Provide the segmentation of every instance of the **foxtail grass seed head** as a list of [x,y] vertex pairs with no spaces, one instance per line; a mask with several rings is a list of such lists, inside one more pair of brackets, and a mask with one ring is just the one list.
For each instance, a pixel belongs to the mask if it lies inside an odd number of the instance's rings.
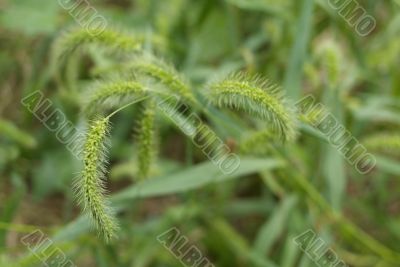
[[255,155],[253,154],[261,155],[265,155],[269,152],[271,148],[270,144],[273,143],[274,134],[273,134],[272,130],[268,129],[264,129],[256,132],[253,132],[242,141],[241,142],[239,147],[239,151],[244,154],[248,154]]
[[156,143],[155,120],[155,105],[154,101],[150,100],[145,102],[141,116],[137,133],[136,138],[138,145],[138,173],[139,179],[143,179],[148,178],[151,168],[155,160],[156,154]]
[[362,142],[363,145],[368,149],[372,151],[380,152],[386,154],[394,156],[400,156],[400,133],[393,133],[386,132],[384,133],[380,133],[369,136],[365,138]]
[[195,98],[189,86],[187,81],[176,71],[174,67],[155,57],[150,55],[139,57],[134,58],[130,64],[129,63],[129,68],[136,74],[141,74],[152,78],[156,80],[166,87],[171,93],[175,94],[190,103],[194,103]]
[[209,96],[210,102],[220,107],[227,107],[245,111],[262,119],[269,123],[279,139],[283,141],[288,141],[294,139],[295,135],[295,117],[292,110],[288,106],[280,88],[263,79],[256,77],[250,77],[244,74],[234,74],[222,81],[211,84]]
[[107,29],[98,34],[94,35],[90,34],[86,29],[78,28],[73,28],[59,38],[57,40],[54,47],[54,52],[57,57],[61,56],[65,56],[69,54],[75,50],[80,47],[84,47],[91,44],[94,44],[112,51],[125,52],[134,52],[140,50],[144,42],[144,38],[141,36],[136,36],[129,34],[123,33],[117,30],[111,29]]
[[90,90],[90,94],[85,101],[83,109],[84,114],[88,116],[95,114],[99,110],[106,108],[110,108],[119,105],[132,97],[138,98],[143,97],[146,93],[146,88],[139,83],[135,81],[124,80],[120,80],[112,81],[98,81],[94,87]]
[[107,141],[109,126],[109,118],[99,118],[101,119],[94,120],[89,127],[85,144],[84,143],[83,157],[84,167],[80,178],[76,184],[76,190],[80,201],[83,205],[84,210],[89,216],[102,237],[108,242],[115,236],[116,229],[118,229],[113,210],[109,206],[109,202],[106,197],[105,180],[106,167],[105,169],[106,159]]
[[326,82],[330,88],[334,89],[338,86],[340,82],[341,72],[341,66],[343,63],[343,59],[342,50],[337,43],[330,39],[328,39],[318,44],[317,51],[320,62],[321,62]]

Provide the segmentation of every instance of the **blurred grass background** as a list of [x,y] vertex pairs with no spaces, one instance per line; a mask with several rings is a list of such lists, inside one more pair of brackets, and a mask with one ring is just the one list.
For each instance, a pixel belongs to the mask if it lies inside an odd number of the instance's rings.
[[[60,77],[53,68],[51,48],[55,38],[77,23],[55,0],[4,0],[0,5],[0,266],[45,266],[19,241],[22,236],[36,229],[44,231],[67,255],[78,266],[181,266],[180,262],[156,241],[156,237],[172,227],[178,227],[215,266],[317,266],[292,241],[296,236],[312,228],[350,266],[400,266],[400,192],[399,143],[385,143],[385,138],[378,138],[377,145],[371,148],[378,161],[376,168],[367,175],[360,175],[322,137],[302,127],[296,143],[281,147],[272,152],[261,142],[256,155],[241,156],[242,163],[238,174],[215,180],[215,168],[193,144],[167,122],[160,121],[161,149],[153,181],[138,189],[136,179],[135,144],[131,139],[136,118],[134,109],[119,116],[114,123],[110,161],[109,188],[121,222],[120,239],[109,245],[104,244],[81,216],[72,194],[72,180],[82,166],[34,116],[21,105],[21,98],[38,89],[64,112],[70,121],[79,124],[80,93],[108,60],[107,55],[92,50],[71,59]],[[294,102],[310,92],[326,105],[357,139],[362,140],[384,133],[399,137],[400,111],[400,3],[396,0],[377,1],[367,0],[358,2],[377,20],[377,28],[366,37],[361,37],[323,0],[292,1],[288,0],[115,0],[90,1],[111,26],[157,35],[166,43],[159,55],[173,63],[188,79],[197,91],[204,90],[204,81],[238,70],[262,74],[283,87]],[[229,128],[205,117],[215,131],[225,140],[234,145],[241,141],[236,137],[262,127],[256,125],[250,128],[233,117],[226,122]],[[329,77],[331,69],[327,46],[334,52],[336,77],[331,84]]]

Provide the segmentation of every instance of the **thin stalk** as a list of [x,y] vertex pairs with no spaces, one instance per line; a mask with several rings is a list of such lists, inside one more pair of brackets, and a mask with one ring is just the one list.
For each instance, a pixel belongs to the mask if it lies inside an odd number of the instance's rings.
[[150,97],[149,95],[138,99],[136,99],[136,100],[129,103],[119,108],[107,116],[106,118],[109,119],[114,115],[124,109],[134,104],[146,99]]

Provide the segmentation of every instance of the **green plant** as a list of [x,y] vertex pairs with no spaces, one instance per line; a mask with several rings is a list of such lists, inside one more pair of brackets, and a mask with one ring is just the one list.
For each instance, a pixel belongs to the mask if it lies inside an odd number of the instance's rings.
[[392,133],[389,132],[385,133],[381,133],[368,136],[363,140],[363,142],[367,148],[374,152],[382,152],[387,154],[396,156],[400,156],[400,135],[397,133]]
[[[177,255],[193,245],[215,266],[304,267],[316,265],[309,253],[320,256],[324,248],[306,252],[292,240],[297,236],[311,230],[319,242],[336,253],[321,256],[318,261],[319,265],[366,267],[392,267],[400,265],[400,238],[398,189],[400,176],[398,138],[400,119],[400,78],[398,74],[400,45],[399,0],[357,2],[377,21],[377,27],[367,36],[362,37],[342,18],[346,10],[335,10],[327,1],[255,0],[183,0],[153,1],[145,0],[91,1],[92,11],[82,0],[79,8],[63,9],[58,1],[44,0],[29,1],[17,0],[5,2],[5,12],[0,12],[0,75],[2,82],[0,95],[0,266],[30,267],[55,264],[53,259],[63,259],[75,266],[180,266],[189,258]],[[91,135],[90,130],[107,117],[109,134],[97,141],[103,144],[83,161],[97,160],[91,172],[76,158],[78,145],[74,142],[66,144],[67,139]],[[343,155],[351,153],[355,139],[377,163],[362,175]],[[188,245],[174,253],[157,244],[156,237],[173,227],[188,238]],[[97,36],[91,36],[77,26],[95,10],[113,26]],[[290,101],[280,97],[281,90],[296,104],[305,96],[313,98],[313,109],[291,110]],[[225,173],[218,161],[233,154],[240,159],[240,166],[231,173]],[[35,92],[43,96],[43,106],[35,113],[21,101]],[[19,240],[38,230],[44,233],[43,239],[30,239],[29,246]],[[62,125],[64,115],[68,126],[55,133],[49,129]],[[91,192],[84,198],[84,173]],[[271,96],[281,100],[276,104],[260,101]],[[54,243],[51,247],[40,243],[46,236]],[[281,134],[287,126],[295,129],[295,134]],[[292,125],[278,112],[287,110]],[[282,86],[276,94],[272,83],[263,76]],[[80,200],[83,210],[76,210],[76,199]],[[104,211],[102,222],[93,218]],[[347,138],[351,138],[348,145],[338,148]],[[338,263],[332,263],[332,256],[337,255]],[[267,109],[276,116],[262,113]],[[70,6],[75,1],[62,1]]]
[[115,236],[116,225],[113,212],[107,203],[105,196],[105,188],[104,186],[105,180],[107,153],[107,137],[109,129],[109,117],[95,119],[90,125],[88,130],[83,152],[84,154],[83,158],[84,166],[80,179],[78,179],[75,186],[79,200],[83,204],[84,210],[88,212],[100,233],[104,237],[107,242]]
[[[132,104],[140,102],[142,108],[135,137],[138,145],[138,177],[143,179],[148,177],[156,152],[155,118],[157,113],[157,100],[165,96],[175,95],[184,103],[192,108],[200,106],[188,83],[174,68],[151,55],[130,57],[117,68],[117,73],[112,73],[110,78],[98,81],[91,89],[83,108],[84,114],[88,117],[98,116],[105,113],[109,108],[118,108],[113,113],[104,118],[95,120],[90,124],[84,148],[84,168],[82,176],[76,186],[79,198],[83,200],[84,209],[88,211],[98,230],[107,242],[113,237],[116,227],[113,213],[108,206],[104,193],[104,178],[106,170],[104,163],[106,156],[105,141],[109,125],[109,118]],[[229,76],[221,81],[210,83],[207,97],[212,105],[219,107],[228,107],[254,115],[265,121],[265,125],[271,129],[270,136],[283,141],[292,141],[295,136],[295,116],[279,88],[266,80],[241,73]],[[56,50],[65,51],[71,51],[86,43],[98,42],[108,49],[135,50],[140,46],[140,41],[132,39],[111,30],[107,31],[96,38],[91,38],[80,29],[62,37],[57,41]],[[150,99],[139,102],[142,97]],[[58,51],[55,54],[62,54]]]

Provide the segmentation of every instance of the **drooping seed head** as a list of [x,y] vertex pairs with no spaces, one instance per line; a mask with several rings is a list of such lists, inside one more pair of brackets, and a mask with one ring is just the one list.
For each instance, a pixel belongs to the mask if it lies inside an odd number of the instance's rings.
[[129,69],[130,69],[136,74],[141,74],[152,78],[159,82],[164,86],[171,92],[169,93],[175,94],[190,103],[192,103],[196,100],[190,88],[187,81],[176,71],[174,67],[155,57],[150,55],[145,55],[147,56],[135,57],[128,65]]
[[84,210],[89,216],[97,229],[107,242],[113,238],[118,227],[115,221],[113,210],[109,206],[106,196],[106,192],[104,184],[106,169],[105,171],[107,143],[107,139],[109,124],[109,118],[101,118],[92,122],[89,128],[83,151],[83,159],[84,167],[81,176],[75,185],[78,197],[83,206]]
[[138,148],[138,175],[140,179],[148,178],[151,167],[155,160],[156,154],[157,154],[156,149],[155,117],[155,105],[154,101],[150,100],[151,101],[145,101],[138,128],[136,137]]
[[78,48],[88,46],[86,45],[94,44],[98,45],[107,49],[119,52],[132,52],[140,50],[144,42],[143,36],[135,36],[131,34],[127,34],[116,30],[110,29],[106,29],[94,35],[85,29],[79,28],[75,28],[65,33],[56,40],[54,48],[54,52],[56,57],[65,56],[69,54]]
[[250,77],[243,74],[238,74],[230,76],[224,80],[210,85],[209,100],[215,105],[222,107],[227,107],[239,110],[243,110],[264,120],[271,124],[270,126],[282,141],[286,141],[294,139],[295,135],[295,117],[292,110],[288,106],[281,90],[276,86],[263,79]]
[[143,97],[146,93],[146,89],[139,83],[135,81],[119,79],[120,80],[113,81],[99,82],[91,89],[87,99],[84,104],[83,111],[85,114],[89,116],[96,113],[97,111],[105,108],[109,108],[121,105],[126,99],[130,99],[130,97],[138,98]]
[[369,150],[376,152],[381,152],[385,154],[396,156],[400,156],[400,135],[399,133],[395,133],[383,132],[385,133],[380,133],[369,136],[363,139],[361,143]]

